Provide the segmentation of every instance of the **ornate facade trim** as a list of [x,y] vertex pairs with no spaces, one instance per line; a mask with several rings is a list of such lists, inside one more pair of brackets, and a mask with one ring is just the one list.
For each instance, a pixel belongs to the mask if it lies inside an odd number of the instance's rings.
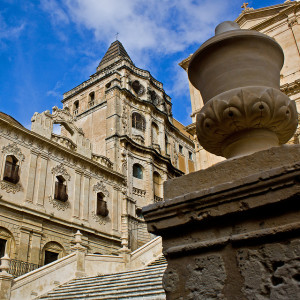
[[23,190],[22,187],[20,183],[14,184],[9,182],[3,181],[1,181],[0,184],[1,189],[6,191],[7,193],[11,193],[15,194],[15,193]]
[[58,165],[57,166],[52,168],[51,173],[55,175],[56,176],[61,175],[66,179],[69,181],[70,181],[70,176],[67,171],[63,164],[62,163]]
[[14,155],[20,162],[24,161],[25,157],[22,152],[20,148],[18,147],[17,143],[12,143],[10,144],[2,147],[2,153],[4,153],[6,155]]
[[93,191],[97,193],[97,192],[101,192],[107,197],[109,197],[109,193],[107,189],[106,188],[106,187],[102,181],[99,181],[98,183],[93,186]]
[[101,225],[105,225],[108,219],[108,217],[104,217],[99,215],[97,215],[93,210],[91,214],[92,216],[92,217],[95,221]]
[[68,201],[65,202],[54,199],[52,196],[49,196],[49,201],[53,206],[55,209],[56,207],[59,212],[60,210],[64,211],[69,208],[70,208],[70,202]]

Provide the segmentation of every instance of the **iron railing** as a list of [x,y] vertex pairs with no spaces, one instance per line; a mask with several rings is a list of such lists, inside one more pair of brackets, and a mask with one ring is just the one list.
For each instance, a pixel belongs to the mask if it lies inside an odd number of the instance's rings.
[[14,259],[11,259],[10,264],[10,268],[8,272],[10,274],[14,276],[14,277],[18,277],[29,272],[41,267],[41,265],[30,263]]

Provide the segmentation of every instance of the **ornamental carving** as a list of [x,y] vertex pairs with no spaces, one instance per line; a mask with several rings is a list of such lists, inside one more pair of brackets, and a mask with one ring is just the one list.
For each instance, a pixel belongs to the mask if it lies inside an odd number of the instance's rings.
[[59,212],[60,210],[64,211],[69,208],[70,208],[70,202],[68,201],[62,201],[54,199],[52,196],[49,196],[49,201],[53,206],[55,209],[56,207]]
[[67,171],[65,167],[64,168],[63,164],[61,164],[57,165],[58,166],[52,168],[51,173],[55,175],[55,176],[62,175],[66,180],[70,181],[70,176]]
[[145,92],[145,89],[143,85],[137,80],[134,81],[129,83],[134,91],[138,96],[142,96]]
[[107,189],[106,188],[106,187],[102,181],[99,181],[98,183],[93,186],[93,191],[97,193],[97,192],[101,192],[107,197],[109,197],[109,193]]
[[93,211],[91,214],[93,219],[98,223],[101,225],[105,225],[109,218],[110,217],[104,217],[100,215],[98,215]]
[[280,91],[272,88],[262,87],[246,87],[228,91],[216,96],[206,103],[197,116],[197,134],[200,144],[208,151],[217,155],[222,155],[222,147],[225,140],[233,134],[244,130],[261,128],[270,130],[277,135],[280,144],[285,144],[293,135],[298,125],[296,106],[294,101]]
[[3,181],[0,182],[1,189],[6,191],[7,193],[11,193],[16,194],[14,193],[18,192],[22,190],[22,187],[20,183],[14,184],[9,182]]
[[2,149],[2,153],[4,153],[6,155],[13,155],[20,161],[24,161],[25,157],[22,153],[20,148],[18,147],[16,143],[12,143],[8,145],[3,147]]

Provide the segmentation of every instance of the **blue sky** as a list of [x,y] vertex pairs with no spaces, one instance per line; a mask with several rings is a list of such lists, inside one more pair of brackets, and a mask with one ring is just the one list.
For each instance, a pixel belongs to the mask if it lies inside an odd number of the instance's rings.
[[[167,94],[172,97],[174,117],[187,126],[191,122],[190,115],[191,111],[187,77],[186,73],[177,64],[192,53],[207,39],[213,35],[215,26],[224,20],[233,20],[240,14],[243,1],[235,0],[67,0],[0,0],[0,110],[11,115],[25,126],[30,128],[30,120],[35,111],[40,112],[61,105],[62,94],[88,79],[95,71],[98,64],[118,31],[118,38],[122,43],[136,66],[150,71],[155,78],[163,83]],[[257,8],[282,3],[285,0],[249,0],[249,7]]]

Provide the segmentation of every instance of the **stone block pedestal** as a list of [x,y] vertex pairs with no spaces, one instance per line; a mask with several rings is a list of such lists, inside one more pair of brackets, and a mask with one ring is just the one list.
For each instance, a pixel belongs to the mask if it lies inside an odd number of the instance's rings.
[[150,232],[162,236],[164,253],[168,262],[168,267],[164,275],[163,281],[168,299],[180,300],[197,299],[226,299],[230,300],[257,299],[299,299],[300,291],[300,145],[286,145],[258,152],[247,156],[227,160],[209,168],[165,182],[165,201],[147,206],[142,210]]

